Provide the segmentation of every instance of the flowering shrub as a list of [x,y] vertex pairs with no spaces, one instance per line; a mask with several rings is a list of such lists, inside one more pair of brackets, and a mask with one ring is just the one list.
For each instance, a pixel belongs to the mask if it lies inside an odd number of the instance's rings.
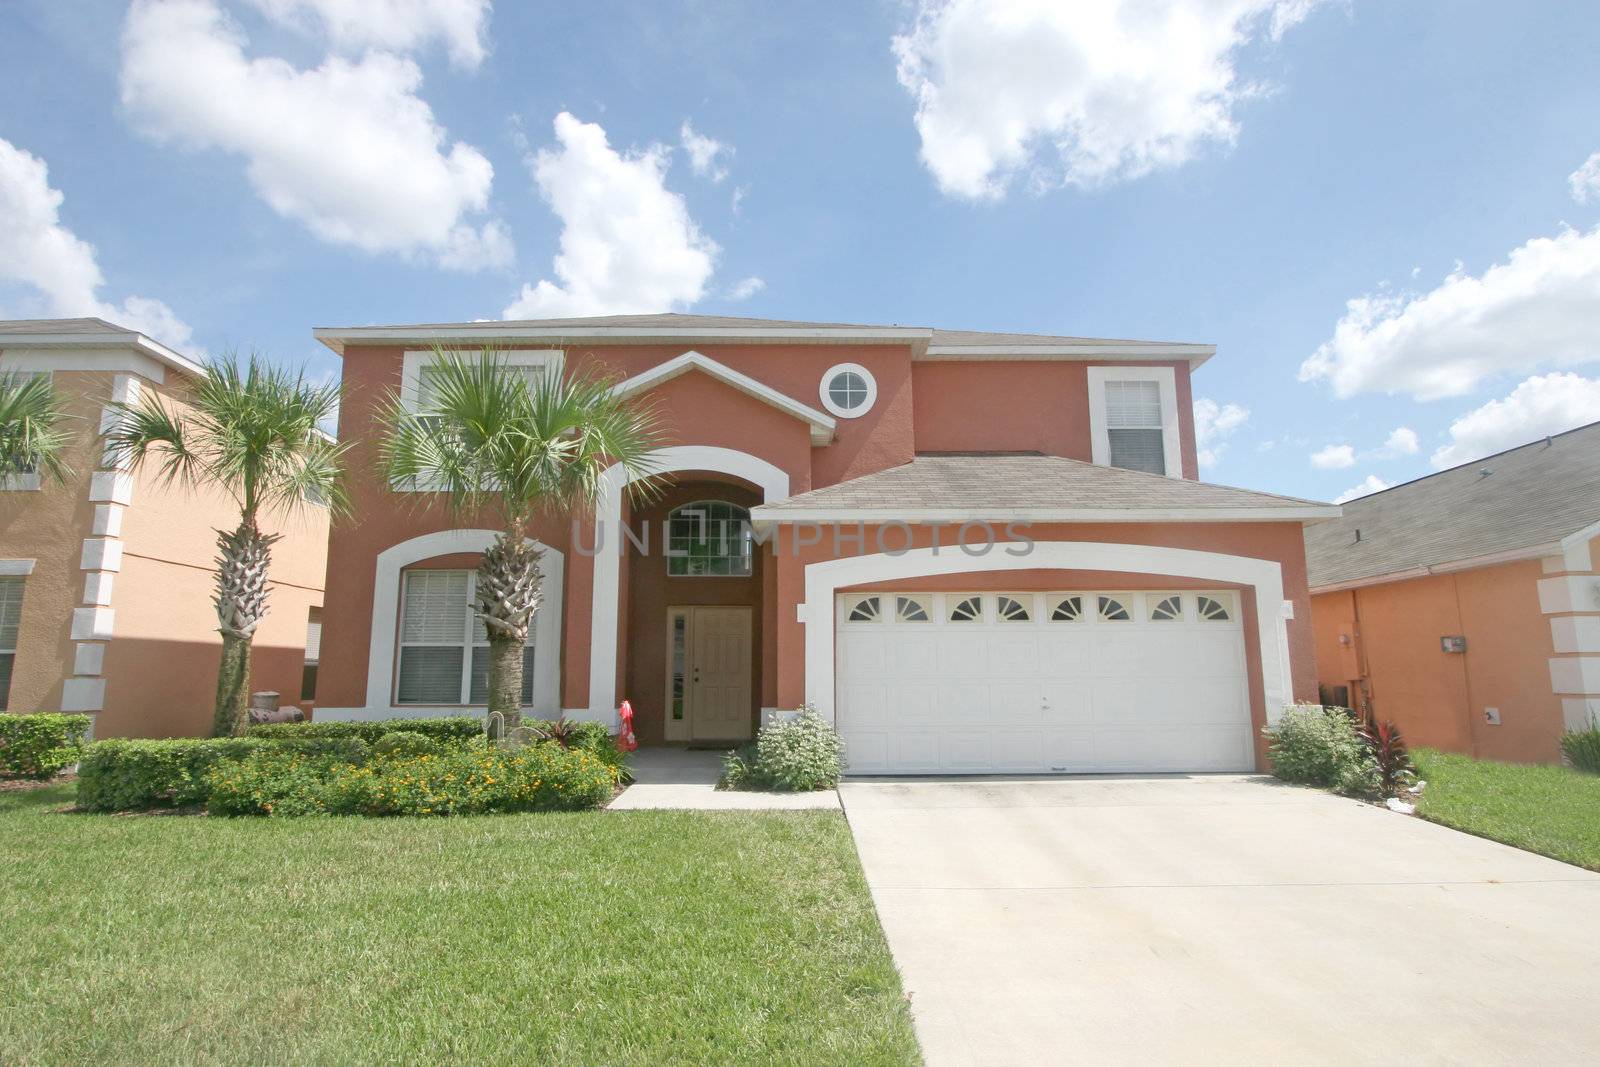
[[831,725],[807,704],[794,718],[769,723],[761,728],[754,745],[729,753],[725,760],[721,787],[731,789],[769,789],[787,791],[807,791],[837,787],[844,765],[842,742]]
[[372,752],[375,757],[389,758],[412,757],[423,755],[439,755],[449,746],[423,734],[411,731],[395,731],[381,736],[372,746]]
[[32,714],[0,714],[0,777],[48,778],[77,762],[81,756],[90,721],[88,715],[74,714],[36,713]]
[[472,745],[435,754],[376,756],[364,764],[325,760],[301,754],[262,752],[218,763],[209,774],[210,801],[207,810],[220,815],[451,815],[596,808],[610,799],[618,781],[615,770],[590,752],[543,742],[510,751],[487,745]]

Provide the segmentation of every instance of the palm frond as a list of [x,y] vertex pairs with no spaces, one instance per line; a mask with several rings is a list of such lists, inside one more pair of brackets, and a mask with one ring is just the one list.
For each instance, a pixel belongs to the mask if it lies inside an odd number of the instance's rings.
[[69,414],[49,375],[20,372],[2,372],[0,376],[0,479],[33,473],[62,484],[74,475],[63,456],[75,437],[69,427],[74,417]]

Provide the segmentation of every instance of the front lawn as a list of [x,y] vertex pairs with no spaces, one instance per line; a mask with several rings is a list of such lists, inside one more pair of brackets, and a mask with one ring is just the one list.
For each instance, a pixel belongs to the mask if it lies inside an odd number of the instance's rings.
[[1594,870],[1600,870],[1600,776],[1584,774],[1565,767],[1498,763],[1421,748],[1413,753],[1419,777],[1427,782],[1418,805],[1418,815],[1451,827]]
[[0,794],[0,1063],[384,1063],[397,1062],[906,1064],[919,1060],[906,1008],[845,822],[836,812],[751,813],[619,812],[432,818],[229,819],[198,816],[110,816],[56,813],[74,794],[71,784]]

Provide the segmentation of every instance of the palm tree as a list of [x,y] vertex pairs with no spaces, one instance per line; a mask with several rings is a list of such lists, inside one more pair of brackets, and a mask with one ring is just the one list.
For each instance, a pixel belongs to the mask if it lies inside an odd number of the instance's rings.
[[520,723],[524,647],[541,595],[540,550],[529,543],[530,523],[540,515],[562,515],[591,508],[600,497],[607,468],[620,464],[635,495],[648,495],[658,434],[653,410],[615,394],[611,379],[595,376],[539,375],[533,379],[506,365],[491,347],[474,359],[436,348],[426,396],[413,405],[391,395],[380,416],[388,429],[379,450],[382,473],[396,489],[443,492],[453,513],[491,514],[498,534],[478,565],[473,610],[484,622],[490,644],[488,712],[500,714],[507,729]]
[[0,372],[0,483],[18,475],[36,473],[62,484],[73,476],[73,470],[65,463],[64,454],[74,437],[66,427],[72,416],[67,414],[63,400],[55,391],[49,375],[23,372]]
[[107,438],[113,453],[137,467],[155,454],[162,480],[194,491],[204,487],[220,488],[231,496],[240,508],[240,521],[233,531],[219,530],[215,603],[222,641],[213,730],[215,737],[241,733],[246,725],[253,634],[266,614],[271,547],[282,535],[262,533],[258,519],[269,513],[290,514],[317,503],[341,515],[349,506],[340,474],[341,459],[348,446],[335,443],[319,426],[337,412],[339,383],[313,384],[302,373],[272,366],[253,353],[243,367],[232,353],[208,363],[204,374],[183,398],[185,408],[169,407],[150,389],[138,405],[117,404],[119,424]]

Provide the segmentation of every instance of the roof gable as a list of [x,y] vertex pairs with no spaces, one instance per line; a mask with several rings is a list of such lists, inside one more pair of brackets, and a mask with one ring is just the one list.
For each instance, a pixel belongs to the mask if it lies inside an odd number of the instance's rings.
[[625,380],[614,387],[613,391],[620,396],[630,396],[645,392],[691,371],[702,373],[808,424],[813,445],[826,445],[832,441],[837,421],[831,416],[800,402],[757,380],[698,352],[690,351]]

